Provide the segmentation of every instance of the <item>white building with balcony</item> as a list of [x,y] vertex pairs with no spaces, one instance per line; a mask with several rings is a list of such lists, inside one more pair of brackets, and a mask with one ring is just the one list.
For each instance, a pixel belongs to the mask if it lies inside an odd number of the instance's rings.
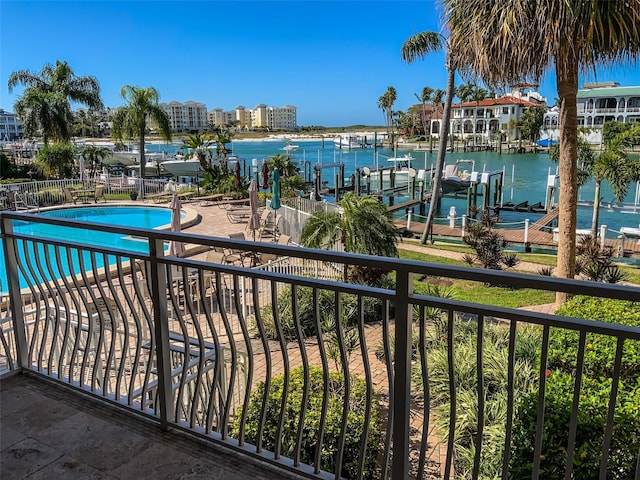
[[[546,99],[536,92],[524,90],[523,86],[517,86],[507,95],[501,97],[487,98],[482,100],[453,104],[451,113],[450,130],[453,135],[464,141],[474,145],[488,145],[495,141],[495,136],[499,132],[503,135],[501,140],[512,141],[518,140],[520,133],[517,124],[527,108],[535,106],[546,106]],[[439,135],[442,114],[432,117],[431,124],[431,135]]]
[[2,142],[18,140],[22,138],[23,134],[22,126],[18,119],[16,114],[4,111],[3,109],[0,109],[0,141]]
[[[589,143],[600,144],[602,140],[602,128],[605,122],[614,121],[628,123],[640,121],[640,86],[621,87],[618,82],[585,83],[582,89],[577,92],[577,122],[579,127],[585,127],[589,129],[586,139]],[[543,137],[557,139],[559,135],[559,109],[553,109],[545,115],[543,126]]]

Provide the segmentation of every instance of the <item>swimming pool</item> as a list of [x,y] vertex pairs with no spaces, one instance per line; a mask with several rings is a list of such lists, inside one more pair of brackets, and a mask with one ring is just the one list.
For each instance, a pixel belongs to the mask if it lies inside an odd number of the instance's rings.
[[[42,211],[39,216],[62,218],[82,222],[103,223],[116,226],[143,228],[157,228],[171,223],[171,209],[160,207],[117,205],[97,206],[79,207]],[[36,237],[89,244],[90,245],[143,253],[148,253],[148,243],[125,235],[105,232],[98,232],[81,228],[66,227],[21,221],[14,221],[14,229],[16,233],[32,235]],[[62,268],[53,264],[49,269],[51,277],[69,274],[72,270],[77,273],[82,269],[100,268],[104,266],[104,256],[100,255],[93,258],[88,252],[84,252],[81,259],[77,251],[71,251],[71,259],[66,259],[66,253],[62,252],[61,262]],[[33,242],[19,243],[19,253],[22,260],[29,258],[33,260],[37,257],[44,258],[44,246]],[[7,291],[7,280],[3,254],[0,258],[0,292]],[[28,285],[27,278],[21,278],[21,289]],[[106,257],[108,265],[114,263],[116,257]],[[30,280],[33,281],[35,276],[31,276]],[[180,215],[184,217],[184,210]]]

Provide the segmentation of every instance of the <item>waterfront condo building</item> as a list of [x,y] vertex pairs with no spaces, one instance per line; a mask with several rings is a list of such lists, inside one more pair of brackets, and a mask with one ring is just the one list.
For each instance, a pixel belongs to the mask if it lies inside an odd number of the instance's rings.
[[[579,127],[585,127],[589,130],[585,137],[590,144],[600,144],[602,140],[602,128],[605,122],[616,121],[624,123],[628,123],[640,121],[640,86],[621,87],[618,82],[585,83],[582,89],[577,92],[577,121]],[[551,139],[557,139],[559,134],[559,110],[555,108],[545,115],[542,129],[543,135]]]
[[235,127],[244,130],[260,129],[271,130],[281,130],[292,131],[297,128],[297,107],[289,105],[282,107],[270,107],[262,103],[251,109],[247,109],[241,105],[234,110],[225,111],[221,108],[216,108],[208,113],[209,124],[218,127]]
[[205,104],[192,101],[188,101],[184,103],[180,103],[176,101],[171,101],[173,102],[160,104],[160,105],[167,113],[169,117],[169,122],[171,130],[175,132],[188,131],[199,131],[204,130],[208,127],[207,116],[207,109]]

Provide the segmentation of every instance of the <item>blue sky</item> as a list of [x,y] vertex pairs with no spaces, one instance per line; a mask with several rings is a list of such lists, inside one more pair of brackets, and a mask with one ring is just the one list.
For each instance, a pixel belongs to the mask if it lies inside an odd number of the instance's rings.
[[[76,75],[93,75],[99,80],[104,105],[114,107],[124,104],[119,94],[122,85],[153,86],[159,91],[161,102],[194,100],[203,103],[210,109],[220,107],[228,111],[239,105],[251,108],[262,102],[270,106],[295,105],[298,109],[298,125],[307,126],[384,125],[384,117],[376,102],[389,86],[396,88],[398,96],[393,110],[405,110],[417,101],[415,96],[424,86],[445,89],[444,54],[435,54],[411,64],[402,61],[400,52],[403,42],[413,34],[427,30],[441,30],[435,1],[230,1],[127,1],[24,1],[0,0],[0,108],[10,111],[22,91],[20,87],[8,93],[7,82],[10,72],[26,69],[39,72],[43,65],[60,60],[67,61]],[[597,81],[615,80],[626,86],[640,85],[640,65],[612,67],[597,74]],[[557,95],[552,74],[542,79],[539,91],[552,103]],[[595,80],[592,74],[585,81]],[[456,85],[464,81],[457,77]]]

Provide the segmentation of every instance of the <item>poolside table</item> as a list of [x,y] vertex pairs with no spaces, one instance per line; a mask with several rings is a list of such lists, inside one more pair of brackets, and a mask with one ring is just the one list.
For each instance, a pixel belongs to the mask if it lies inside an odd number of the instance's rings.
[[77,196],[79,198],[82,200],[82,203],[89,203],[89,200],[95,198],[95,188],[91,188],[89,189],[74,189],[73,191]]

